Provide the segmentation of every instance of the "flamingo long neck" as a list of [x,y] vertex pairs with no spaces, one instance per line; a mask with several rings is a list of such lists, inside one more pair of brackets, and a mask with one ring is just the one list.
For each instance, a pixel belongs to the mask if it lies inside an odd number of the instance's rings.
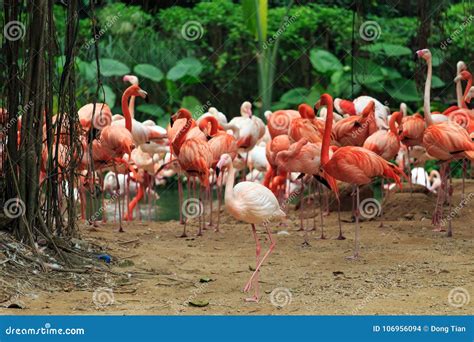
[[227,205],[234,200],[234,195],[233,190],[235,179],[235,170],[231,161],[229,168],[228,167],[228,172],[225,189],[225,202]]
[[[464,94],[461,97],[461,102],[459,106],[461,108],[467,108],[467,106],[465,102],[465,100],[467,97],[469,92],[472,85],[472,76],[470,73],[468,79]],[[458,82],[458,84],[461,84],[461,82]],[[461,91],[462,93],[462,88]]]
[[131,96],[129,106],[130,114],[133,120],[134,117],[134,113],[135,103],[136,96]]
[[389,128],[392,133],[396,135],[397,135],[397,129],[395,125],[395,122],[401,122],[401,113],[399,112],[394,112],[390,118],[389,123]]
[[211,129],[209,133],[207,134],[211,136],[211,137],[218,133],[219,124],[216,118],[215,118],[211,116],[206,116],[208,117],[203,118],[200,123],[199,126],[200,131],[207,130],[207,129],[209,122],[211,125]]
[[193,124],[193,120],[191,117],[187,117],[187,115],[185,115],[186,121],[185,125],[182,127],[180,131],[178,131],[172,143],[173,149],[173,151],[178,157],[181,146],[184,142],[186,140],[186,136],[190,129],[192,128]]
[[430,91],[432,79],[432,61],[430,57],[427,61],[427,75],[425,84],[424,95],[424,114],[426,125],[429,126],[433,124],[430,108]]
[[132,115],[131,115],[128,103],[129,99],[131,96],[132,91],[134,90],[135,86],[134,87],[133,85],[126,89],[122,97],[121,106],[122,106],[122,110],[125,120],[125,125],[126,129],[130,132],[132,132]]
[[324,166],[329,160],[329,147],[331,139],[331,135],[333,123],[333,102],[332,97],[328,94],[323,94],[321,97],[321,104],[327,105],[327,111],[326,118],[325,129],[322,142],[321,155],[321,165]]

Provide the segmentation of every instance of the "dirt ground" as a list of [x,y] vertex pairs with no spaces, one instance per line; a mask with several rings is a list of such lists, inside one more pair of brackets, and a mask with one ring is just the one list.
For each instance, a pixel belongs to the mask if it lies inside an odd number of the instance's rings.
[[[473,231],[474,213],[474,200],[460,205],[460,184],[456,181],[454,207],[456,215],[453,221],[454,236],[450,239],[443,233],[432,231],[431,214],[434,207],[435,195],[423,193],[393,193],[384,206],[385,227],[380,227],[380,219],[361,223],[361,256],[359,260],[347,260],[353,249],[353,225],[349,222],[350,212],[342,212],[345,240],[337,240],[337,213],[333,212],[325,219],[327,239],[319,240],[320,228],[308,233],[309,246],[303,245],[303,234],[297,231],[299,214],[290,210],[290,226],[272,225],[277,244],[274,252],[263,266],[260,276],[261,299],[259,303],[247,303],[242,288],[252,273],[255,261],[255,245],[249,225],[238,223],[225,214],[220,234],[208,229],[201,238],[195,236],[197,222],[192,222],[188,238],[178,238],[182,229],[179,222],[137,222],[125,223],[125,233],[119,234],[115,223],[108,223],[91,232],[85,225],[81,227],[82,239],[102,245],[113,258],[111,270],[127,276],[119,278],[104,275],[103,288],[77,290],[73,287],[51,291],[34,289],[19,298],[25,305],[24,310],[0,308],[1,314],[112,314],[121,315],[148,314],[152,315],[273,314],[293,315],[300,314],[438,314],[461,315],[474,314],[474,285]],[[269,245],[262,228],[259,233],[264,252]],[[474,193],[474,181],[467,184],[467,194]],[[206,305],[196,308],[188,303]]]

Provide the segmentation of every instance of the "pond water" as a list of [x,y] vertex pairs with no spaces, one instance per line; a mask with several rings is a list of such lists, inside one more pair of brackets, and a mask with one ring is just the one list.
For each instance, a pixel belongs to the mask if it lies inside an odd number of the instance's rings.
[[[161,221],[178,220],[180,215],[177,181],[173,181],[164,186],[156,187],[155,190],[158,194],[160,198],[155,200],[150,204],[146,196],[139,204],[139,213],[137,209],[134,212],[134,219],[139,219],[157,221]],[[97,217],[100,218],[102,214],[107,215],[107,219],[111,221],[118,218],[118,201],[113,197],[106,195],[105,202],[105,210],[101,209],[102,205],[98,199],[94,199],[87,195],[87,215],[89,216],[94,212],[98,213]],[[126,212],[126,200],[121,196],[120,201],[123,217]],[[184,194],[187,195],[186,186]],[[92,203],[94,203],[94,208],[92,208]]]

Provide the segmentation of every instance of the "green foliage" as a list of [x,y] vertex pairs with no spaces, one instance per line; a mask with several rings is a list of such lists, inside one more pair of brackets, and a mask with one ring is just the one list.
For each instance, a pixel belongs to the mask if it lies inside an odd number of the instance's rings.
[[[200,1],[192,7],[173,6],[153,13],[144,11],[142,7],[113,2],[97,8],[97,25],[101,64],[101,81],[104,86],[100,93],[111,106],[118,106],[120,97],[127,84],[123,83],[121,77],[131,72],[139,77],[141,86],[151,94],[152,104],[137,103],[137,119],[151,118],[161,120],[182,105],[194,106],[198,103],[210,103],[231,116],[236,115],[242,101],[249,100],[260,106],[256,53],[255,32],[248,29],[241,3],[228,0]],[[300,1],[289,12],[282,30],[278,31],[282,18],[285,14],[287,1],[272,2],[267,14],[266,43],[269,48],[273,48],[272,39],[277,36],[281,38],[277,55],[272,108],[295,108],[301,102],[312,104],[322,92],[327,91],[335,96],[346,97],[369,94],[389,103],[396,109],[400,101],[408,102],[411,108],[421,108],[421,84],[415,84],[415,63],[412,57],[419,22],[414,11],[404,10],[414,16],[404,17],[378,2],[370,4],[370,17],[357,18],[355,34],[357,53],[353,61],[350,55],[352,39],[352,14],[349,1],[322,1],[317,4],[311,1]],[[456,61],[474,55],[473,47],[466,39],[474,34],[474,25],[463,25],[469,15],[463,3],[448,6],[444,16],[433,26],[429,46],[433,54],[434,73],[433,82],[433,104],[436,109],[444,109],[454,98],[453,75]],[[79,44],[77,66],[78,106],[92,101],[97,87],[97,77],[90,18],[86,17],[79,23]],[[374,20],[381,26],[381,34],[377,40],[368,42],[360,38],[358,28],[365,20]],[[56,5],[54,11],[56,28],[62,45],[66,22],[65,7]],[[198,22],[202,28],[196,40],[188,40],[183,37],[183,26],[191,21]],[[441,43],[453,35],[452,42],[443,48]],[[119,113],[121,108],[113,107],[114,112]],[[353,73],[355,84],[350,84]]]

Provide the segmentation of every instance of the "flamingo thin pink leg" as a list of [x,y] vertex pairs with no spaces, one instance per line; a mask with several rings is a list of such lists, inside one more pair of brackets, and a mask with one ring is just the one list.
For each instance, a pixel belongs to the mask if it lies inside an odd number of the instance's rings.
[[304,185],[305,184],[301,183],[301,191],[300,206],[299,211],[300,209],[300,229],[296,230],[299,231],[304,231],[304,218],[303,214],[304,208]]
[[318,185],[319,200],[320,206],[320,216],[321,234],[320,239],[326,239],[325,235],[324,234],[324,223],[323,218],[322,201],[321,186],[319,183]]
[[[256,229],[254,224],[251,224],[252,230],[253,235],[256,243],[256,267],[257,267],[260,261],[261,246],[258,238]],[[254,283],[255,289],[255,294],[254,296],[250,298],[246,298],[247,303],[248,302],[258,302],[259,298],[259,282],[258,277],[259,279],[259,274],[257,273]]]
[[116,190],[119,212],[119,232],[124,232],[122,224],[122,214],[120,200],[120,184],[119,184],[117,168],[115,163],[114,161],[113,165],[115,173],[116,183],[117,183]]
[[359,236],[360,232],[359,215],[360,215],[359,208],[360,203],[359,200],[359,186],[356,186],[356,201],[355,222],[355,243],[354,252],[353,256],[347,257],[350,259],[358,259],[359,255]]
[[250,290],[252,282],[255,277],[258,273],[262,264],[263,264],[266,259],[272,252],[275,246],[275,243],[272,237],[271,232],[267,225],[265,225],[265,226],[268,236],[270,243],[269,249],[268,250],[258,264],[254,272],[248,282],[244,288],[244,292],[248,292]]
[[[184,225],[185,221],[183,217],[182,208],[181,210],[183,203],[183,199],[184,195],[183,192],[182,180],[180,174],[178,174],[178,193],[179,197],[180,219],[180,223]],[[188,188],[188,195],[189,193],[189,187]],[[189,181],[188,184],[189,185]]]

